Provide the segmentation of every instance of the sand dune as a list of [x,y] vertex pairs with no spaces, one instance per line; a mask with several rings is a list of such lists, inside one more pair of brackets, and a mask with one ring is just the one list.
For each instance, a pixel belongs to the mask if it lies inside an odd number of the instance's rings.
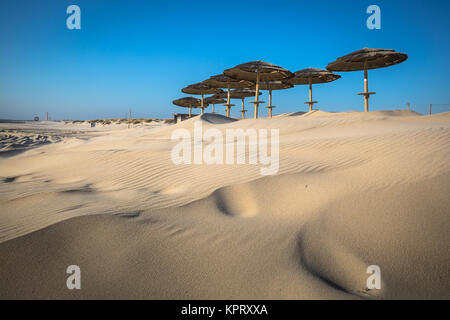
[[[271,119],[249,119],[231,122],[217,115],[199,116],[174,125],[86,132],[9,157],[0,158],[0,242],[0,298],[152,298],[261,299],[450,298],[450,211],[450,113],[427,116],[405,111],[394,111],[331,113],[317,112],[281,115]],[[223,130],[230,128],[280,129],[280,166],[277,176],[262,177],[256,165],[173,165],[169,152],[175,144],[169,137],[175,128],[192,130],[196,121],[202,121],[203,127]],[[82,290],[68,290],[65,285],[67,265],[78,264],[82,271]],[[367,265],[380,265],[383,281],[381,290],[366,290]]]

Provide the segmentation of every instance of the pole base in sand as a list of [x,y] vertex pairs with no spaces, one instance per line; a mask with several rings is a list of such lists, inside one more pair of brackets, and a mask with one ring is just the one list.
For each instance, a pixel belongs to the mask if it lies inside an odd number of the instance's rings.
[[318,101],[307,101],[303,103],[308,104],[309,104],[309,111],[312,111],[313,109],[314,104],[318,103]]

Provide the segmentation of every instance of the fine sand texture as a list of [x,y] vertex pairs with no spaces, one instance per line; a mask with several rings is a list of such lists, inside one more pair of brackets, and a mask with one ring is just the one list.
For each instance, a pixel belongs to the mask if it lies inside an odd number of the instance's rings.
[[[173,125],[95,128],[45,124],[41,129],[53,132],[44,144],[34,143],[46,134],[29,128],[0,126],[5,131],[7,152],[0,154],[0,299],[11,299],[282,299],[450,299],[450,113],[425,116],[406,111],[391,111],[330,113],[315,111],[231,122],[218,115],[199,116]],[[204,129],[279,129],[279,170],[276,175],[261,176],[261,164],[173,164],[170,151],[179,142],[170,140],[175,129],[185,129],[192,133],[199,121]],[[81,270],[81,290],[69,290],[66,285],[68,265],[78,265]],[[367,289],[367,268],[375,264],[381,269],[381,289]],[[31,148],[24,148],[21,143],[31,143]],[[41,134],[40,138],[22,138]]]

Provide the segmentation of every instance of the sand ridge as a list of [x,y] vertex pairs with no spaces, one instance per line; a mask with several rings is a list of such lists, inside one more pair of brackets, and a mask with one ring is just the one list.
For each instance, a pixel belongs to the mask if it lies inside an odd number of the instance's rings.
[[[450,113],[426,116],[404,111],[332,114],[320,112],[229,122],[213,115],[193,118],[174,125],[151,128],[119,128],[103,132],[88,133],[85,139],[68,138],[0,160],[1,191],[0,240],[1,298],[241,298],[245,299],[395,298],[450,298],[448,289],[450,264],[448,195],[450,187]],[[170,151],[174,144],[169,137],[175,128],[193,129],[194,121],[203,121],[203,126],[225,130],[229,128],[278,128],[280,132],[280,170],[277,176],[262,177],[256,165],[174,165],[170,160]],[[83,290],[76,292],[66,290],[64,266],[78,263],[83,271]],[[380,264],[383,276],[383,289],[378,292],[365,290],[366,268],[370,264]]]

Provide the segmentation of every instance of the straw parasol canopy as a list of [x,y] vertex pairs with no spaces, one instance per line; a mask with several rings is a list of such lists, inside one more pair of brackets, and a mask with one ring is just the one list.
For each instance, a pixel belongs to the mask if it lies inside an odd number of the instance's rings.
[[339,58],[335,61],[328,64],[327,70],[332,71],[359,71],[364,70],[364,93],[358,93],[358,95],[363,95],[365,100],[365,111],[368,112],[369,108],[368,100],[371,94],[375,94],[375,92],[368,92],[368,70],[386,67],[400,63],[408,59],[408,54],[397,52],[395,50],[387,49],[364,48]]
[[309,101],[305,102],[305,104],[309,104],[309,111],[312,111],[313,105],[319,101],[312,101],[312,84],[316,84],[332,82],[342,77],[329,71],[316,68],[307,68],[302,70],[301,70],[294,73],[294,77],[287,80],[287,84],[288,83],[295,85],[309,85]]
[[213,95],[205,99],[205,103],[214,105],[213,106],[213,110],[212,113],[215,113],[215,104],[222,104],[226,103],[226,100],[223,98],[218,98]]
[[281,90],[291,88],[293,87],[293,85],[285,82],[279,81],[265,81],[259,83],[259,89],[262,90],[268,90],[269,92],[269,105],[265,107],[269,109],[269,116],[271,119],[272,115],[272,109],[276,107],[272,105],[272,90]]
[[227,93],[225,92],[220,92],[222,93],[217,93],[209,97],[212,98],[219,99],[223,99],[227,98]]
[[258,107],[260,103],[264,103],[263,101],[259,101],[259,85],[260,81],[277,81],[284,80],[290,78],[294,76],[290,71],[283,68],[266,62],[260,61],[254,61],[238,65],[233,68],[225,70],[224,74],[230,77],[237,79],[250,81],[255,82],[255,101],[251,101],[254,103],[255,109],[254,117],[257,118],[258,116]]
[[181,107],[185,107],[189,108],[189,117],[193,116],[192,115],[192,108],[199,108],[201,105],[201,100],[193,97],[185,97],[183,98],[177,99],[173,101],[173,104]]
[[202,83],[197,83],[188,86],[182,89],[182,92],[188,94],[201,95],[201,104],[200,108],[202,109],[201,114],[204,114],[204,108],[207,108],[204,104],[204,95],[207,94],[212,94],[224,92],[220,89],[211,87]]
[[230,110],[233,105],[230,101],[230,89],[247,88],[253,85],[253,83],[249,81],[243,80],[235,79],[223,74],[219,75],[213,76],[206,80],[201,82],[211,87],[218,88],[227,88],[227,103],[223,105],[227,106],[226,112],[226,116],[229,117],[230,115]]
[[[238,89],[232,90],[230,95],[232,99],[240,99],[255,96],[256,92],[254,89],[248,88],[241,88],[243,89]],[[261,95],[262,93],[260,92],[257,94]]]
[[[242,110],[241,108],[242,119],[245,119],[245,112],[248,110],[245,110],[245,103],[244,101],[246,97],[251,97],[256,95],[256,90],[247,88],[241,88],[243,89],[238,89],[232,90],[230,95],[232,99],[241,99],[242,101]],[[261,95],[260,91],[257,95]]]

